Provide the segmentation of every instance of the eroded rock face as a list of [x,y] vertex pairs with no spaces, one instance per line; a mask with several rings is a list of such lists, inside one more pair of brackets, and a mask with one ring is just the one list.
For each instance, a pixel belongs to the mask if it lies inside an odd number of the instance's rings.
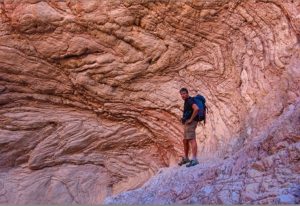
[[[0,203],[101,203],[105,197],[139,187],[162,167],[174,165],[181,153],[182,127],[179,120],[181,115],[182,103],[178,92],[181,87],[188,87],[192,96],[198,92],[206,97],[209,110],[207,125],[197,129],[199,156],[207,158],[230,157],[230,161],[221,164],[232,166],[242,164],[249,168],[249,162],[244,163],[236,158],[237,152],[248,148],[255,139],[271,132],[268,128],[282,117],[282,112],[291,106],[296,107],[300,84],[300,4],[296,1],[265,0],[229,1],[136,1],[128,0],[124,1],[70,0],[63,1],[19,0],[0,0],[0,146]],[[291,144],[290,140],[270,141],[269,149],[278,147],[287,151]],[[295,121],[287,132],[293,139],[293,144],[299,143],[299,129]],[[252,158],[246,151],[244,159]],[[283,196],[278,198],[284,201],[289,197]],[[236,172],[242,171],[242,167],[237,167]],[[276,133],[282,134],[279,128]]]
[[271,125],[252,141],[232,156],[224,160],[207,161],[201,160],[199,165],[189,168],[179,166],[162,169],[141,188],[139,189],[127,192],[106,199],[104,203],[125,204],[201,204],[238,204],[242,203],[255,204],[288,204],[300,203],[299,161],[300,149],[300,126],[299,122],[300,110],[300,98],[296,104],[287,107],[278,120],[274,121]]

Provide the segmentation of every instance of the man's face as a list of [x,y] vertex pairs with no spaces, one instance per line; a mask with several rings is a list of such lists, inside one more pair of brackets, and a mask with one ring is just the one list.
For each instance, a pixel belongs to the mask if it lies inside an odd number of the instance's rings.
[[180,92],[180,94],[183,100],[186,100],[189,96],[187,92]]

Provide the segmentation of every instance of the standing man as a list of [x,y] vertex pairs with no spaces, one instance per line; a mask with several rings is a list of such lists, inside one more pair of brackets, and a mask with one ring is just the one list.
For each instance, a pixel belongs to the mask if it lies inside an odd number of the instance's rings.
[[[182,123],[184,126],[184,137],[183,141],[184,151],[184,156],[181,161],[181,162],[178,163],[180,166],[187,163],[186,167],[190,167],[198,164],[199,163],[197,159],[197,150],[196,133],[195,131],[198,123],[197,118],[197,114],[199,109],[197,105],[194,101],[192,97],[190,97],[187,89],[185,88],[181,88],[180,90],[180,94],[181,96],[184,101],[184,109],[183,114]],[[189,153],[190,146],[191,147],[192,153],[192,158],[190,161],[188,157]]]

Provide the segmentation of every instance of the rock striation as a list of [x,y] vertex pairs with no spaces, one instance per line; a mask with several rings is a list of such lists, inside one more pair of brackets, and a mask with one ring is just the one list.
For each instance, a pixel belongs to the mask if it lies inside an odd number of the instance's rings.
[[[88,0],[0,0],[0,203],[22,204],[55,203],[102,203],[106,197],[113,196],[104,202],[159,203],[294,203],[299,201],[299,153],[300,35],[300,5],[299,1],[263,0],[197,0],[172,1],[168,0]],[[191,171],[174,167],[182,151],[182,127],[179,120],[182,112],[182,102],[178,92],[181,87],[187,87],[193,95],[200,93],[206,97],[209,110],[207,124],[197,128],[199,156],[207,161]],[[180,187],[175,177],[197,183]],[[142,188],[139,188],[154,174],[158,174]],[[152,196],[145,196],[150,190]],[[128,193],[124,191],[138,189]]]

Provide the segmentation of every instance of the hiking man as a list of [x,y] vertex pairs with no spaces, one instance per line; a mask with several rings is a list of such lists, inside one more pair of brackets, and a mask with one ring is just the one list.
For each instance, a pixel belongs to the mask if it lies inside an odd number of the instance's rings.
[[[182,124],[184,125],[184,137],[183,141],[184,151],[184,156],[181,161],[181,162],[178,163],[180,166],[187,163],[186,167],[190,167],[198,164],[199,163],[197,159],[197,150],[196,133],[195,131],[198,123],[197,118],[197,114],[199,109],[193,98],[189,96],[188,90],[185,88],[181,88],[180,90],[180,94],[182,98],[184,101],[184,108],[182,120]],[[192,154],[192,161],[191,159],[190,161],[188,157],[190,148],[191,146]]]

